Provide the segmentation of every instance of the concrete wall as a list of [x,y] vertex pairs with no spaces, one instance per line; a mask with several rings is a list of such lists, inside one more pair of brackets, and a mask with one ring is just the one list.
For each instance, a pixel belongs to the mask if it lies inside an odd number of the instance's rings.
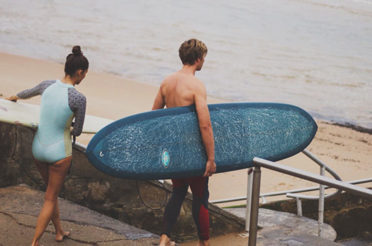
[[[109,176],[95,169],[88,161],[81,148],[75,147],[73,153],[73,164],[70,173],[66,179],[60,196],[71,201],[135,226],[157,234],[161,232],[162,217],[164,212],[164,206],[170,195],[170,185],[164,185],[156,181],[141,181],[120,179]],[[24,183],[36,189],[45,190],[45,186],[33,162],[31,150],[34,130],[25,127],[3,123],[0,123],[0,187],[4,187]],[[218,235],[231,232],[242,231],[244,227],[244,221],[235,216],[224,211],[209,203],[210,215],[211,235]],[[196,238],[196,231],[191,212],[191,196],[189,195],[183,205],[180,216],[174,231],[174,239],[182,241]]]

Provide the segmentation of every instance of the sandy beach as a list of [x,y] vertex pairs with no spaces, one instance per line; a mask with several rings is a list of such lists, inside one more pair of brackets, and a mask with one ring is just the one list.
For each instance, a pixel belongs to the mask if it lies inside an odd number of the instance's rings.
[[[133,81],[111,74],[89,71],[84,81],[76,88],[87,97],[87,110],[88,114],[115,120],[130,115],[150,110],[158,88],[137,81]],[[366,178],[370,178],[372,173],[372,134],[362,133],[352,129],[318,121],[318,131],[314,139],[307,149],[336,171],[341,178],[346,181]],[[44,79],[59,79],[63,77],[63,65],[57,63],[2,53],[0,53],[0,94],[3,98],[15,94],[21,90],[35,86]],[[210,180],[210,200],[238,197],[246,195],[247,169],[214,175]],[[316,184],[263,169],[261,193],[312,186]],[[299,154],[280,162],[296,168],[318,173],[320,168],[303,154]],[[77,139],[83,144],[87,144],[92,135],[83,135]],[[35,105],[40,103],[40,96],[26,101]],[[212,98],[208,98],[209,103],[223,102],[224,100]],[[367,187],[371,185],[365,184],[361,186]],[[280,198],[276,197],[269,200]]]
[[[84,81],[76,88],[87,97],[87,114],[116,120],[134,114],[150,110],[158,88],[141,82],[133,81],[111,74],[89,71]],[[343,180],[353,180],[371,177],[372,171],[372,135],[356,131],[352,129],[318,121],[318,131],[314,139],[307,149],[309,150],[338,173]],[[57,63],[8,54],[0,52],[0,71],[2,75],[0,81],[0,92],[4,97],[15,94],[21,90],[35,86],[43,80],[63,78],[63,65]],[[246,192],[247,170],[241,170],[214,175],[210,180],[210,200],[244,196]],[[303,181],[296,178],[280,174],[263,169],[261,192],[264,193],[310,186],[314,186],[313,183]],[[319,167],[301,153],[295,156],[281,161],[281,163],[319,174]],[[87,144],[92,135],[83,135],[78,138],[79,143]],[[40,96],[25,101],[34,104],[40,104]],[[208,98],[208,103],[225,102],[221,99]]]

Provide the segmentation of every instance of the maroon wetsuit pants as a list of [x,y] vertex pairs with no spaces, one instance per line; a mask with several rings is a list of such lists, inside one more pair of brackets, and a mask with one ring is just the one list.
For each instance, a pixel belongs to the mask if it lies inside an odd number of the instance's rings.
[[193,216],[197,229],[199,238],[202,240],[209,240],[209,224],[208,201],[209,196],[208,185],[208,177],[194,177],[192,178],[176,179],[172,179],[173,189],[172,195],[166,207],[164,215],[163,232],[162,234],[166,234],[169,238],[172,230],[176,222],[180,212],[181,207],[187,193],[188,187],[190,186],[193,195],[192,212]]

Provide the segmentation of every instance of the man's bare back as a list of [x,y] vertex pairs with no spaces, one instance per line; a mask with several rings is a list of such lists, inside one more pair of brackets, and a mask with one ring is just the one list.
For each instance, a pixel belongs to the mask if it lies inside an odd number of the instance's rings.
[[186,71],[180,70],[166,78],[161,85],[160,90],[161,95],[163,99],[164,106],[168,108],[176,107],[187,106],[194,104],[196,97],[202,97],[206,101],[206,91],[204,86],[201,81],[191,74]]

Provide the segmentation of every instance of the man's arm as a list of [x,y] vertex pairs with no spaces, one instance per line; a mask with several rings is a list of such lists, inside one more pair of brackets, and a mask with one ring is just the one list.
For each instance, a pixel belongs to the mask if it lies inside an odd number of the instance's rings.
[[208,159],[206,164],[206,168],[205,172],[203,176],[210,176],[216,172],[215,156],[214,147],[214,142],[213,131],[208,107],[206,99],[206,91],[204,86],[200,86],[199,90],[195,93],[194,97],[196,110],[198,118],[199,126],[203,143],[205,147]]
[[165,106],[165,102],[163,97],[162,94],[161,90],[162,88],[160,87],[156,97],[153,104],[152,110],[161,109]]

